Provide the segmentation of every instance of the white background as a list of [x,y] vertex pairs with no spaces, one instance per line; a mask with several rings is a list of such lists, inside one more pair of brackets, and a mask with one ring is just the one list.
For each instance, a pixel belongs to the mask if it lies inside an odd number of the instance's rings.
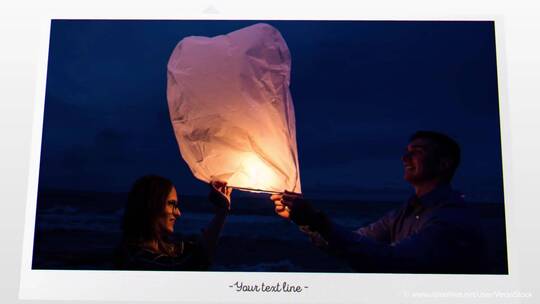
[[[510,277],[408,276],[369,275],[355,278],[356,285],[350,286],[350,275],[296,276],[287,277],[293,281],[297,279],[317,288],[311,295],[343,302],[363,302],[357,292],[365,288],[366,303],[379,297],[397,303],[540,303],[540,285],[537,280],[540,269],[540,230],[538,189],[540,185],[540,93],[540,15],[538,5],[533,2],[507,1],[380,1],[376,4],[356,1],[333,1],[315,3],[308,1],[154,1],[97,1],[89,2],[63,1],[24,1],[0,4],[0,290],[0,299],[4,303],[30,302],[18,300],[22,250],[34,113],[37,105],[42,104],[41,79],[44,75],[41,47],[43,18],[162,18],[173,19],[196,18],[235,19],[364,19],[439,20],[465,19],[496,20],[498,51],[503,51],[499,56],[499,84],[502,114],[504,171],[509,242]],[[66,288],[78,275],[72,272],[53,277],[46,273],[45,282],[54,282],[66,286],[65,294],[77,294],[98,299],[121,299],[123,294],[129,292],[139,294],[143,285],[148,287],[145,293],[177,294],[166,299],[180,299],[176,287],[182,281],[173,275],[119,277],[114,274],[97,274],[104,279],[85,285]],[[401,284],[400,289],[412,291],[517,291],[533,293],[533,298],[509,299],[434,298],[430,299],[408,298],[389,295],[390,283]],[[190,287],[216,301],[228,299],[221,287],[198,285]],[[251,274],[231,274],[199,278],[224,284],[232,280],[247,280],[257,277]],[[247,301],[276,300],[295,301],[292,297],[243,297]],[[261,276],[263,281],[272,281],[277,275]],[[109,278],[119,286],[107,285]],[[62,292],[56,291],[57,298],[62,298]],[[229,301],[237,296],[230,292]],[[211,297],[212,292],[221,297]]]

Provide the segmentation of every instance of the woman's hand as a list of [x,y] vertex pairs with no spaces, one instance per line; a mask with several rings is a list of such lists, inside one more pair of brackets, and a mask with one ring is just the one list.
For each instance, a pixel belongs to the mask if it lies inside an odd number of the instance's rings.
[[215,252],[220,233],[221,233],[228,212],[229,212],[231,205],[231,198],[232,188],[227,186],[226,182],[214,181],[210,183],[209,201],[216,207],[216,214],[205,229],[203,230],[202,237],[206,245],[210,259],[212,258]]
[[214,205],[219,213],[226,213],[230,210],[231,206],[231,198],[232,188],[227,186],[227,182],[216,181],[210,182],[211,190],[210,188],[209,198],[210,202]]

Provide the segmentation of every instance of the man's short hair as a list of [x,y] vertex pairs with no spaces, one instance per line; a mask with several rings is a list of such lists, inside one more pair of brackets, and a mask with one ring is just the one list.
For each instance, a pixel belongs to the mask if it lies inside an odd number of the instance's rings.
[[460,163],[461,153],[460,146],[455,140],[448,136],[444,134],[438,132],[430,131],[417,131],[410,137],[409,141],[412,141],[416,139],[427,139],[432,141],[436,146],[436,156],[440,161],[444,158],[451,160],[451,165],[447,173],[444,177],[446,182],[450,182],[454,174]]

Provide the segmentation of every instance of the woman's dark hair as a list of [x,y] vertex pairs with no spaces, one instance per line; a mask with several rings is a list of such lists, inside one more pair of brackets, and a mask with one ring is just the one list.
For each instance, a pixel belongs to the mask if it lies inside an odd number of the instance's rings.
[[123,230],[123,242],[124,246],[138,246],[147,241],[157,240],[159,249],[166,252],[168,251],[164,238],[159,226],[158,219],[163,213],[167,198],[173,187],[172,182],[166,178],[154,175],[148,175],[140,178],[134,183],[128,195],[122,226]]

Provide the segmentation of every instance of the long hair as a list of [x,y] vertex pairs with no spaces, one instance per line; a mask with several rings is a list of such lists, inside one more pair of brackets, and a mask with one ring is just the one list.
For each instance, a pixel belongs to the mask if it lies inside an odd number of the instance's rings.
[[170,254],[170,246],[167,245],[166,239],[160,229],[158,220],[163,214],[167,198],[173,187],[172,182],[166,178],[154,175],[148,175],[140,178],[134,183],[128,195],[122,226],[123,230],[123,246],[131,247],[136,246],[140,246],[145,242],[157,240],[159,250],[166,254]]

